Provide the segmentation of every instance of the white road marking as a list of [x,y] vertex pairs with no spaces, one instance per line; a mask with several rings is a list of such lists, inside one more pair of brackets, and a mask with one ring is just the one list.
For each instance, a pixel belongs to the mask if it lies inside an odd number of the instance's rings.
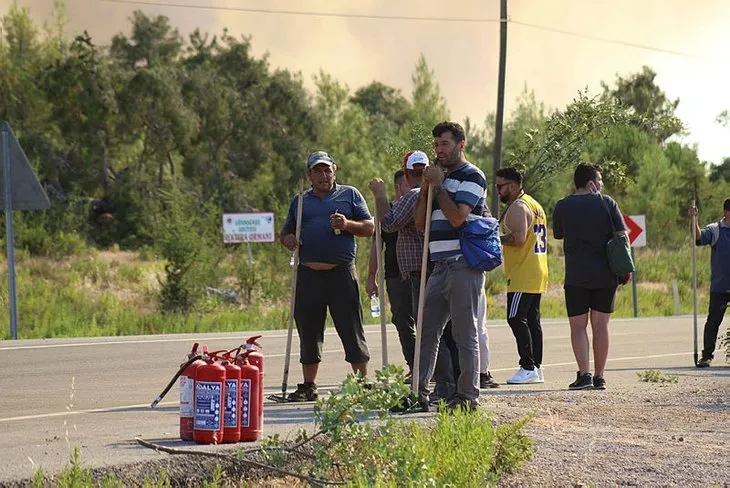
[[[148,408],[150,404],[138,404],[130,405],[92,409],[78,410],[72,410],[42,414],[14,417],[0,418],[0,423],[37,419],[49,418],[84,414],[89,413],[105,413],[126,410],[136,408]],[[609,362],[620,361],[627,361],[641,359],[663,358],[668,357],[685,356],[690,356],[692,352],[684,352],[680,353],[674,353],[660,354],[641,356],[631,356],[616,358],[609,358]],[[547,368],[554,367],[574,365],[574,361],[569,362],[546,364],[542,366]],[[489,370],[494,372],[511,371],[515,368],[502,368],[500,369]],[[178,402],[161,402],[159,405],[173,406],[178,404]],[[326,353],[335,352],[340,352],[339,348],[338,350],[322,351]],[[266,391],[276,391],[272,388],[267,388]]]
[[[265,339],[272,339],[287,338],[287,333],[267,335],[265,331],[252,331],[237,333],[222,333],[230,335],[210,335],[204,334],[182,338],[178,337],[101,341],[73,342],[54,344],[18,345],[0,347],[0,351],[9,351],[79,347],[85,347],[132,344],[142,344],[191,342],[200,342],[204,340],[224,340],[243,336],[265,334]],[[568,325],[566,320],[556,319],[551,319],[542,322],[542,326]],[[365,334],[380,334],[380,327],[375,325],[366,325]],[[499,323],[487,324],[486,329],[508,329],[507,322]],[[624,318],[626,319],[612,319],[612,323],[619,322],[630,322],[643,319]],[[397,333],[389,323],[388,334],[397,337]],[[337,336],[336,332],[331,329],[325,332],[325,336]],[[636,328],[632,333],[613,333],[610,335],[628,335],[639,332]],[[661,317],[661,319],[674,319],[679,317]],[[553,339],[556,337],[547,337],[544,339]],[[1,342],[12,343],[11,340]]]

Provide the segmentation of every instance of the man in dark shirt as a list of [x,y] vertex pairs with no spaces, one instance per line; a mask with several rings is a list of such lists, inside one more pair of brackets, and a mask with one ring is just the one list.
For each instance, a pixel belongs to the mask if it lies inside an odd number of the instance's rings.
[[[700,368],[709,367],[713,358],[719,329],[724,317],[725,311],[730,301],[730,197],[723,202],[723,218],[717,222],[709,224],[701,229],[695,219],[695,233],[696,245],[711,245],[711,276],[709,309],[704,331],[704,345],[701,358],[696,367]],[[697,216],[697,210],[693,205],[689,210],[690,216]]]
[[[384,229],[381,233],[385,250],[384,275],[392,316],[392,321],[397,330],[403,355],[410,372],[412,366],[415,343],[415,321],[412,309],[411,290],[410,283],[401,279],[399,268],[399,261],[396,252],[399,232],[386,232]],[[372,244],[369,265],[369,271],[366,289],[369,296],[375,295],[380,297],[376,280],[377,272],[377,256],[375,243]],[[401,169],[394,174],[395,203],[412,189],[406,177],[405,171]]]
[[325,152],[318,151],[309,155],[307,162],[307,174],[313,186],[303,196],[300,243],[295,236],[297,209],[297,198],[293,198],[280,238],[281,244],[291,251],[299,247],[299,257],[294,315],[300,340],[300,361],[302,365],[304,382],[287,398],[291,401],[313,401],[318,397],[315,383],[323,345],[326,314],[328,307],[345,352],[345,358],[354,371],[366,376],[369,353],[364,335],[358,282],[354,265],[356,251],[355,236],[369,237],[373,235],[374,225],[363,196],[356,188],[335,183],[337,166],[333,157]]
[[[552,217],[554,238],[564,240],[565,268],[564,293],[571,334],[571,343],[579,370],[576,381],[569,385],[569,389],[605,389],[604,372],[608,356],[609,342],[608,324],[614,308],[614,300],[619,281],[609,268],[606,243],[613,235],[627,232],[618,204],[610,197],[600,194],[603,184],[600,168],[587,164],[579,164],[574,173],[575,194],[558,201]],[[587,332],[589,312],[593,336],[593,348],[595,367],[595,377],[590,374],[589,343]]]

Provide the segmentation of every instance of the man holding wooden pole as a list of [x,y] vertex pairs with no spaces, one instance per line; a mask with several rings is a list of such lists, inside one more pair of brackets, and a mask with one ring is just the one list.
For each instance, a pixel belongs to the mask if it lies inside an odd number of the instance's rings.
[[[329,310],[345,351],[345,359],[356,373],[367,375],[367,365],[370,358],[364,334],[358,282],[354,265],[356,250],[355,237],[372,237],[374,224],[364,198],[355,187],[335,184],[337,166],[333,157],[326,152],[318,151],[309,155],[306,168],[312,187],[302,195],[302,212],[297,212],[297,199],[292,201],[280,238],[281,244],[291,251],[298,250],[299,261],[293,313],[300,339],[300,361],[303,371],[303,383],[285,399],[292,402],[315,401],[318,396],[315,382],[321,357],[327,308]],[[295,238],[300,227],[300,239]]]
[[[469,267],[461,252],[458,230],[466,221],[479,218],[484,214],[486,191],[486,178],[481,170],[467,161],[464,156],[465,138],[464,129],[456,122],[443,122],[436,125],[432,132],[438,164],[425,168],[423,176],[424,180],[417,204],[414,218],[417,227],[425,231],[434,269],[428,280],[419,308],[419,316],[423,317],[417,332],[418,356],[418,402],[422,410],[428,410],[429,383],[434,371],[441,336],[448,320],[452,320],[452,332],[459,352],[460,374],[457,380],[456,393],[447,404],[448,409],[463,408],[470,412],[478,406],[480,365],[478,332],[479,322],[479,300],[484,288],[484,272]],[[429,199],[433,203],[429,209]]]
[[697,218],[697,209],[693,204],[688,211],[693,223],[695,241],[696,245],[711,245],[711,278],[709,307],[703,335],[703,348],[701,358],[695,365],[699,368],[710,367],[714,354],[719,328],[723,320],[726,308],[730,302],[730,197],[723,202],[723,218],[700,229]]

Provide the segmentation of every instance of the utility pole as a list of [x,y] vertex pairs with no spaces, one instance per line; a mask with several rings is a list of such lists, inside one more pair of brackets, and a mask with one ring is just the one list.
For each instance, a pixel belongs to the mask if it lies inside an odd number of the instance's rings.
[[[502,159],[502,142],[504,111],[505,78],[506,66],[507,34],[507,0],[500,0],[500,48],[499,63],[498,88],[496,118],[493,163],[493,177],[501,167]],[[493,188],[491,194],[492,215],[499,216],[499,201],[497,193]]]

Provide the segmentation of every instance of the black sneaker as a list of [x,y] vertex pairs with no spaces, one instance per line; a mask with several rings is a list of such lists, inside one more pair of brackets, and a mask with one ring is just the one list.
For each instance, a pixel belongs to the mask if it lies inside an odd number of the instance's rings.
[[479,384],[480,389],[494,388],[498,388],[500,386],[492,377],[491,373],[487,372],[488,373],[480,373]]
[[579,371],[576,376],[576,380],[567,387],[571,390],[578,390],[589,389],[593,387],[592,379],[592,375],[590,372],[582,374]]
[[466,412],[475,412],[478,407],[478,401],[465,398],[457,396],[454,396],[450,401],[443,406],[443,409],[447,412],[451,413],[458,409],[460,409]]
[[597,390],[605,390],[606,388],[606,384],[605,380],[603,376],[598,376],[598,375],[593,377],[593,388]]
[[309,402],[318,400],[318,395],[315,383],[311,382],[306,382],[298,385],[295,391],[288,395],[287,400],[291,402]]
[[707,368],[711,366],[712,358],[703,358],[697,363],[696,367],[699,368]]
[[399,404],[390,408],[390,412],[395,413],[406,413],[429,412],[429,403],[426,401],[419,401],[416,395],[412,392],[402,398]]

